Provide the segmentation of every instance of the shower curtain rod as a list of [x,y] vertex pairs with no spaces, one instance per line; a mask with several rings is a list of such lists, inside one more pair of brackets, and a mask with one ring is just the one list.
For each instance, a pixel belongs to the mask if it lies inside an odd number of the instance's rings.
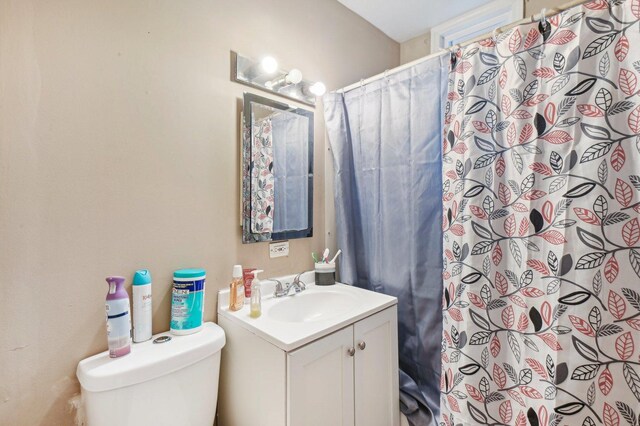
[[[458,49],[493,36],[493,32],[484,34],[464,42],[428,55],[386,71],[340,89],[334,91],[334,93],[345,93],[367,84],[409,68],[432,58],[447,54],[456,49]],[[548,18],[580,5],[593,1],[594,0],[573,0],[561,6],[547,10],[544,16]],[[540,14],[519,20],[498,28],[494,31],[497,33],[502,33],[517,26],[541,20],[542,18],[542,11]]]

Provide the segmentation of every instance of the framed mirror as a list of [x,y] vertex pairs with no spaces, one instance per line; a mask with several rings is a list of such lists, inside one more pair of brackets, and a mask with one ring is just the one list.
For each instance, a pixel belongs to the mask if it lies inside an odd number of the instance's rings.
[[241,157],[242,165],[242,243],[249,243],[311,237],[313,233],[313,157],[314,113],[310,111],[249,93],[244,92]]

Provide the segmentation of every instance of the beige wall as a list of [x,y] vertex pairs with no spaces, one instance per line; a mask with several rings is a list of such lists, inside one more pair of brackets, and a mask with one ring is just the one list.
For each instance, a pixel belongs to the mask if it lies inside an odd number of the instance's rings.
[[551,9],[566,4],[568,0],[525,0],[525,16],[530,16],[535,14],[539,14],[543,8]]
[[418,36],[400,44],[400,62],[404,64],[428,55],[431,50],[431,36],[430,31],[426,33]]
[[337,88],[398,65],[400,46],[337,2],[324,0],[211,0],[105,1],[89,0],[0,0],[0,304],[0,425],[45,425],[72,424],[66,401],[79,390],[74,371],[79,360],[106,348],[103,303],[107,287],[103,277],[116,273],[130,277],[136,268],[150,268],[154,283],[154,333],[168,329],[172,270],[196,265],[208,270],[206,320],[215,319],[216,291],[228,284],[233,263],[264,268],[266,277],[312,268],[310,253],[324,248],[324,131],[321,106],[316,108],[315,157],[314,238],[291,241],[290,257],[269,260],[267,244],[241,245],[239,224],[238,103],[246,87],[230,82],[229,50],[233,49],[255,57],[271,52],[285,68],[298,67],[308,79],[322,79],[329,88]]

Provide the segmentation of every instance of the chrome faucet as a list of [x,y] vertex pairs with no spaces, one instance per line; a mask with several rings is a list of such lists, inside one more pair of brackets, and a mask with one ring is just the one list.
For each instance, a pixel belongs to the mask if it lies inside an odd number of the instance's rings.
[[277,282],[276,287],[274,294],[274,297],[278,298],[287,296],[292,288],[293,288],[296,294],[305,291],[306,287],[305,283],[300,280],[301,272],[294,279],[291,283],[283,285],[279,280],[273,280]]

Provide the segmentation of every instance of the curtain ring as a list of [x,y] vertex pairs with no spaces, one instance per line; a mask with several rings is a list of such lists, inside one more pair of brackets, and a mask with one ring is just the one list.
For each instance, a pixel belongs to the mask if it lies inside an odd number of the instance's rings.
[[457,44],[451,47],[451,59],[452,57],[451,64],[451,68],[454,69],[460,57],[459,55],[461,51],[461,47],[460,44]]
[[546,27],[548,23],[546,16],[547,9],[545,8],[543,8],[541,12],[541,22],[544,28],[545,27]]
[[364,87],[364,80],[362,77],[360,80],[360,88],[363,89]]
[[550,24],[547,20],[546,14],[548,9],[544,8],[543,8],[540,14],[540,21],[538,27],[539,32],[542,34],[545,40],[549,36],[550,30]]
[[498,28],[494,28],[494,30],[492,32],[492,38],[493,42],[497,45],[497,40]]
[[389,69],[385,69],[385,70],[383,74],[383,75],[386,81],[387,79],[388,81],[388,77]]

